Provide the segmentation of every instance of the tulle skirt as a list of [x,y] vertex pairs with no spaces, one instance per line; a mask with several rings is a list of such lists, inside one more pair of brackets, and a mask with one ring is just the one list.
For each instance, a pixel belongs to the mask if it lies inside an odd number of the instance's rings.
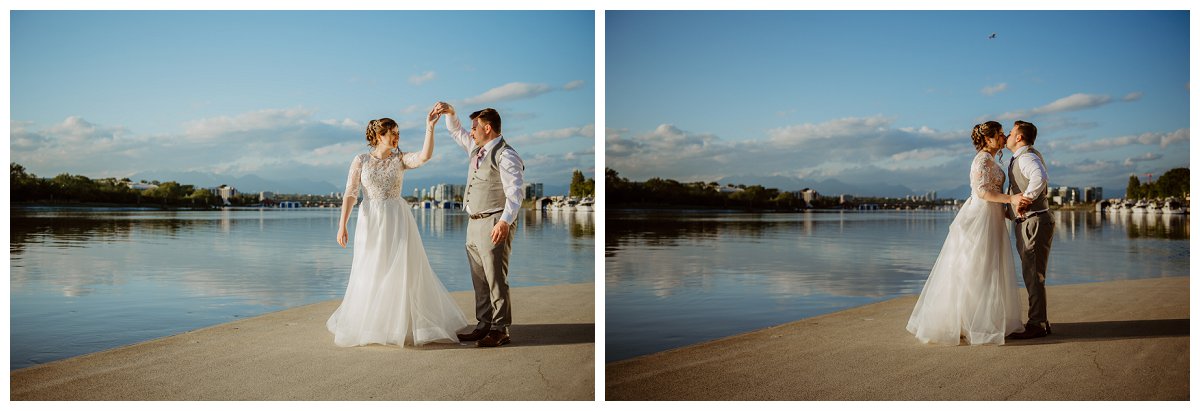
[[1025,330],[1020,319],[1022,303],[1019,299],[1014,265],[1007,224],[1001,204],[988,202],[972,197],[961,208],[950,226],[948,235],[917,302],[906,328],[921,342],[958,345],[962,336],[970,344],[1004,344],[1005,335]]
[[467,320],[442,283],[434,274],[427,257],[410,206],[402,199],[387,200],[365,200],[360,204],[353,244],[353,260],[345,296],[340,306],[327,321],[327,328],[334,336],[334,344],[345,347],[371,344],[420,345],[431,342],[458,342],[455,332],[467,326]]

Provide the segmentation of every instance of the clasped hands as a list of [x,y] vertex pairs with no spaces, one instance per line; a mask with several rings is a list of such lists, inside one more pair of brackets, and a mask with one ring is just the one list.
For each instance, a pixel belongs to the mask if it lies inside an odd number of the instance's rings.
[[1022,194],[1021,193],[1010,195],[1009,202],[1010,206],[1013,208],[1015,216],[1021,216],[1028,208],[1032,201],[1031,199],[1027,198]]
[[427,122],[428,125],[436,124],[441,115],[446,114],[455,115],[455,110],[449,103],[443,102],[437,102],[430,111],[428,115]]

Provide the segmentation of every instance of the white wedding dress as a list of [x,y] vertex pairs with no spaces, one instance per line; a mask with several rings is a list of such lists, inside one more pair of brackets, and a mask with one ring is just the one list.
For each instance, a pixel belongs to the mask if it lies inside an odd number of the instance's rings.
[[1007,334],[1025,330],[1020,319],[1022,303],[1019,299],[1013,259],[1003,204],[985,201],[982,196],[985,191],[1003,192],[1004,172],[991,155],[981,150],[973,160],[970,173],[972,195],[963,205],[950,225],[948,235],[917,302],[906,328],[921,342],[958,345],[962,336],[968,344],[1003,344]]
[[416,153],[393,155],[381,160],[365,153],[355,157],[350,168],[345,196],[357,196],[360,185],[364,195],[359,208],[353,243],[353,260],[345,296],[340,306],[327,321],[327,328],[334,336],[334,344],[345,347],[372,344],[420,345],[431,342],[458,342],[455,332],[467,326],[466,318],[432,270],[424,249],[411,208],[401,194],[404,170],[422,165]]

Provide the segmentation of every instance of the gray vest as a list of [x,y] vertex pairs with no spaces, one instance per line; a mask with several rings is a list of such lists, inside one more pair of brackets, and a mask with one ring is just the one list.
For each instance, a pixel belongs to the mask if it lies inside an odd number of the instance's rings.
[[[1029,184],[1029,180],[1019,169],[1020,165],[1015,156],[1010,165],[1008,174],[1009,180],[1009,194],[1023,193]],[[1049,208],[1048,195],[1049,182],[1047,181],[1045,186],[1029,206],[1027,209],[1031,211],[1044,210]],[[1042,161],[1043,167],[1045,167],[1045,163],[1043,155],[1031,146],[1024,155],[1031,153],[1035,155]]]
[[464,203],[472,213],[480,213],[485,211],[504,207],[506,198],[504,193],[499,166],[499,153],[511,147],[502,139],[480,160],[478,168],[474,168],[475,159],[483,148],[481,145],[472,151],[470,157],[468,181],[464,197]]

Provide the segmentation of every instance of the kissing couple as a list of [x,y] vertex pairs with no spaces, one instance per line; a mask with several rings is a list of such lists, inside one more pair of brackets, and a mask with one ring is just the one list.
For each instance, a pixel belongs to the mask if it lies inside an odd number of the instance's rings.
[[[1032,123],[1016,121],[1007,135],[999,122],[989,121],[974,126],[971,139],[976,151],[969,173],[971,195],[962,206],[950,226],[949,233],[929,275],[906,327],[921,342],[953,345],[1004,344],[1007,338],[1017,339],[1040,338],[1052,333],[1047,317],[1045,283],[1049,255],[1055,223],[1049,211],[1048,176],[1043,155],[1034,146],[1038,130]],[[1028,294],[1028,320],[1023,323],[1006,222],[1011,219],[1015,246],[1021,262],[1021,271]],[[995,156],[1006,147],[1013,155],[1004,167]]]
[[[353,261],[343,302],[326,322],[335,344],[344,347],[373,344],[420,345],[432,342],[449,343],[475,340],[478,347],[498,347],[510,343],[511,305],[507,276],[513,229],[521,207],[524,165],[517,153],[501,135],[501,117],[495,109],[487,108],[471,113],[471,131],[463,130],[453,105],[439,101],[427,114],[424,142],[420,152],[400,152],[398,124],[390,118],[370,120],[365,133],[369,152],[358,154],[351,161],[336,240],[344,249],[348,241],[347,222],[357,199],[361,198],[353,243]],[[448,116],[446,127],[451,137],[469,156],[467,187],[464,196],[464,209],[469,217],[465,247],[475,293],[476,323],[473,328],[431,268],[409,203],[401,196],[404,172],[419,167],[432,158],[435,126],[443,115]]]

